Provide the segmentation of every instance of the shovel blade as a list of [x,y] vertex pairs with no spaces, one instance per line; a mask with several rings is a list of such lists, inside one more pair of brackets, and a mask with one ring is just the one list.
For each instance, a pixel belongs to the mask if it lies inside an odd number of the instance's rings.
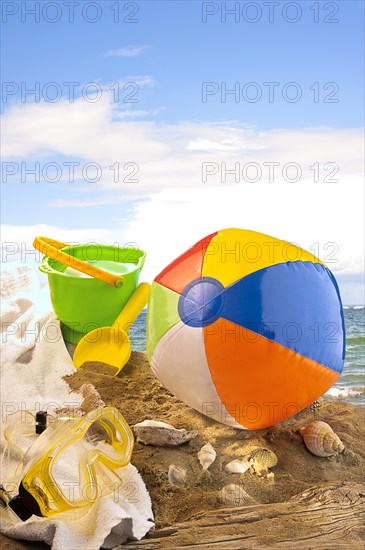
[[78,344],[74,353],[73,360],[76,368],[80,368],[86,362],[101,363],[113,367],[113,375],[118,374],[128,361],[130,357],[131,353],[130,341],[128,335],[125,331],[116,329],[111,327],[103,327],[92,331],[83,337]]

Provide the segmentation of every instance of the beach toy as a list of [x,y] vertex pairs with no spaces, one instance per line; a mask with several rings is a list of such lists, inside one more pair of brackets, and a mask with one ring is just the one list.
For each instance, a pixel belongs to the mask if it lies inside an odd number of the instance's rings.
[[213,233],[200,241],[165,268],[155,279],[152,285],[147,315],[147,353],[153,371],[162,384],[177,397],[198,411],[221,422],[237,428],[259,429],[276,424],[295,414],[320,397],[338,380],[343,368],[345,352],[345,333],[341,300],[335,279],[323,262],[298,246],[257,232],[240,229],[227,229]]
[[123,309],[111,327],[104,327],[95,329],[83,337],[78,344],[73,355],[73,360],[76,367],[79,368],[86,362],[97,362],[106,364],[111,369],[113,375],[118,374],[130,358],[131,352],[131,347],[128,332],[129,328],[147,303],[151,286],[147,283],[140,283]]
[[129,464],[134,444],[133,434],[127,423],[118,410],[112,407],[104,407],[90,412],[83,416],[61,416],[53,419],[42,433],[36,437],[34,415],[28,411],[19,411],[7,417],[7,427],[4,434],[5,450],[2,461],[7,473],[10,462],[14,463],[13,476],[6,479],[6,487],[11,487],[11,492],[2,490],[0,495],[2,502],[24,521],[34,514],[38,516],[52,516],[57,513],[74,511],[91,505],[98,499],[113,492],[122,482],[120,469]]
[[136,248],[124,248],[95,244],[70,245],[44,237],[36,237],[33,246],[45,255],[39,267],[40,270],[48,275],[48,279],[53,309],[61,323],[62,332],[65,340],[72,343],[78,343],[83,336],[94,329],[105,326],[111,326],[118,315],[124,307],[138,285],[139,275],[145,260],[145,252]]

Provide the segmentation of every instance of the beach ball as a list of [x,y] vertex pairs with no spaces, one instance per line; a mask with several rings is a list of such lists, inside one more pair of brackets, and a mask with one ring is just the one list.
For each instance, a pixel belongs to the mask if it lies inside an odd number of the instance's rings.
[[147,323],[147,352],[152,370],[162,384],[178,398],[201,413],[235,428],[259,429],[274,425],[294,415],[320,397],[338,380],[343,368],[345,349],[345,332],[341,299],[334,276],[321,260],[296,245],[264,234],[242,229],[225,229],[212,234],[201,240],[167,266],[154,280],[148,306]]

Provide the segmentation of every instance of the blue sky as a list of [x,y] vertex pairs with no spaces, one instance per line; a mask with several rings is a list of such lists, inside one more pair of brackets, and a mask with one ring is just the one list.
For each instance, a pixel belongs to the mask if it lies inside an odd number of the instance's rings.
[[[144,108],[165,108],[158,117],[161,122],[194,119],[207,121],[234,119],[266,129],[270,128],[326,125],[338,127],[358,126],[361,119],[363,81],[361,68],[363,35],[363,2],[345,1],[331,4],[339,6],[338,14],[331,15],[332,8],[324,9],[325,2],[320,2],[319,23],[313,23],[314,11],[310,9],[312,2],[301,1],[302,17],[296,24],[284,20],[282,10],[288,2],[281,2],[281,6],[275,8],[275,22],[269,23],[268,10],[261,1],[262,17],[257,23],[247,23],[241,14],[239,24],[228,14],[226,23],[221,22],[222,10],[215,15],[207,16],[207,23],[202,23],[202,2],[194,1],[152,1],[138,2],[139,11],[133,18],[139,19],[138,23],[113,23],[113,13],[108,9],[114,2],[101,2],[103,17],[94,24],[84,21],[75,6],[75,23],[68,23],[66,8],[60,21],[53,24],[43,21],[34,24],[32,16],[28,15],[24,24],[19,21],[20,15],[8,16],[8,21],[3,26],[3,42],[5,49],[3,60],[3,80],[32,83],[77,81],[82,83],[95,81],[111,82],[129,75],[151,75],[156,83],[152,88],[144,92],[141,101]],[[279,101],[274,106],[262,100],[256,104],[236,103],[230,98],[225,104],[213,99],[204,104],[200,100],[203,81],[227,82],[227,86],[235,82],[298,82],[303,89],[303,100],[296,104]],[[315,82],[323,83],[335,81],[340,89],[338,94],[339,104],[313,103],[313,92],[308,89]],[[141,54],[134,57],[106,57],[104,53],[127,45],[146,46]],[[339,23],[322,23],[326,16],[332,19],[339,19]],[[288,11],[287,15],[293,18],[296,13]],[[227,2],[227,10],[235,2]],[[254,17],[254,12],[247,11],[248,16]],[[35,2],[27,2],[29,9]],[[120,11],[124,17],[127,11]]]
[[[99,1],[100,20],[94,23],[85,21],[76,5],[74,23],[69,23],[67,8],[59,1],[61,19],[52,24],[41,15],[38,24],[31,15],[21,14],[21,3],[31,9],[36,2],[18,2],[19,12],[13,15],[3,14],[3,81],[30,88],[38,81],[41,87],[50,82],[56,82],[64,95],[58,102],[37,101],[18,92],[3,99],[4,136],[11,145],[4,153],[4,161],[27,164],[57,162],[64,168],[64,162],[95,162],[103,166],[103,177],[94,184],[79,177],[74,183],[63,177],[58,183],[35,182],[31,175],[22,183],[18,173],[2,182],[3,194],[2,223],[29,232],[40,223],[60,233],[85,230],[105,231],[104,238],[111,238],[117,230],[127,238],[134,232],[138,234],[141,221],[158,219],[167,204],[177,204],[175,233],[176,253],[185,242],[180,236],[185,218],[184,201],[194,209],[204,187],[211,212],[217,207],[207,187],[202,186],[201,162],[246,161],[259,161],[297,161],[307,168],[314,163],[337,162],[341,167],[342,180],[326,194],[302,182],[287,194],[280,180],[271,191],[280,211],[283,201],[289,201],[283,212],[307,198],[308,204],[326,201],[317,230],[311,219],[310,237],[303,241],[309,218],[298,215],[296,230],[278,225],[276,208],[254,227],[290,240],[301,239],[300,244],[307,248],[317,237],[320,242],[341,241],[343,276],[348,272],[353,284],[349,299],[362,301],[359,274],[359,260],[349,235],[339,234],[336,219],[343,219],[343,209],[355,207],[360,200],[359,171],[361,135],[353,131],[363,125],[363,3],[358,1],[324,2],[295,2],[301,12],[296,23],[289,23],[285,18],[294,19],[295,13],[286,1],[275,7],[274,22],[269,21],[268,5],[256,1],[251,11],[243,12],[246,2],[241,2],[238,23],[231,14],[222,23],[223,5],[229,10],[235,2],[163,1],[119,2],[121,19],[139,8],[130,18],[139,22],[114,22],[111,8],[116,2]],[[139,166],[139,184],[112,184],[108,167],[115,161],[124,164],[134,162]],[[80,98],[80,88],[76,89],[76,103],[70,103],[65,82],[98,83],[103,89],[103,98],[94,104]],[[114,103],[110,85],[120,81],[122,99],[132,89],[122,90],[124,82],[137,82],[136,103]],[[266,193],[265,180],[253,187],[250,183],[247,198],[253,203],[249,211],[259,214],[258,203]],[[214,222],[221,228],[219,212],[212,220],[202,210],[202,223],[187,233],[186,240],[197,237]],[[215,181],[214,186],[222,187],[218,203],[234,201],[234,189]],[[224,84],[228,90],[236,85],[241,95],[238,102],[229,94],[223,102],[221,92]],[[211,82],[217,91],[202,102],[203,82]],[[286,90],[289,95],[299,89],[302,95],[296,103],[282,98]],[[243,99],[251,94],[259,90],[263,94],[256,104]],[[274,100],[269,102],[268,82],[276,82]],[[156,225],[154,239],[166,234],[166,227]],[[309,128],[322,137],[318,146],[307,132]],[[260,20],[254,24],[243,20],[254,16],[261,11]],[[248,212],[239,225],[246,227],[252,220]],[[217,13],[202,19],[203,11],[216,9]],[[238,225],[239,213],[232,213],[232,225]],[[349,205],[343,201],[348,194],[353,195]],[[339,101],[325,103],[326,96]],[[339,22],[324,23],[326,17]],[[362,233],[360,220],[355,229]]]

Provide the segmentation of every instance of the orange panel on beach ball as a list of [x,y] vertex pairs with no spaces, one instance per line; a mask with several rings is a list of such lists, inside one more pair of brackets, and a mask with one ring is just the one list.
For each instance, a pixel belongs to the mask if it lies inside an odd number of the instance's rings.
[[204,328],[204,337],[206,357],[212,379],[222,403],[230,414],[241,425],[250,429],[257,429],[276,424],[298,412],[310,404],[331,387],[339,377],[339,374],[258,334],[223,319],[220,319],[213,324]]

